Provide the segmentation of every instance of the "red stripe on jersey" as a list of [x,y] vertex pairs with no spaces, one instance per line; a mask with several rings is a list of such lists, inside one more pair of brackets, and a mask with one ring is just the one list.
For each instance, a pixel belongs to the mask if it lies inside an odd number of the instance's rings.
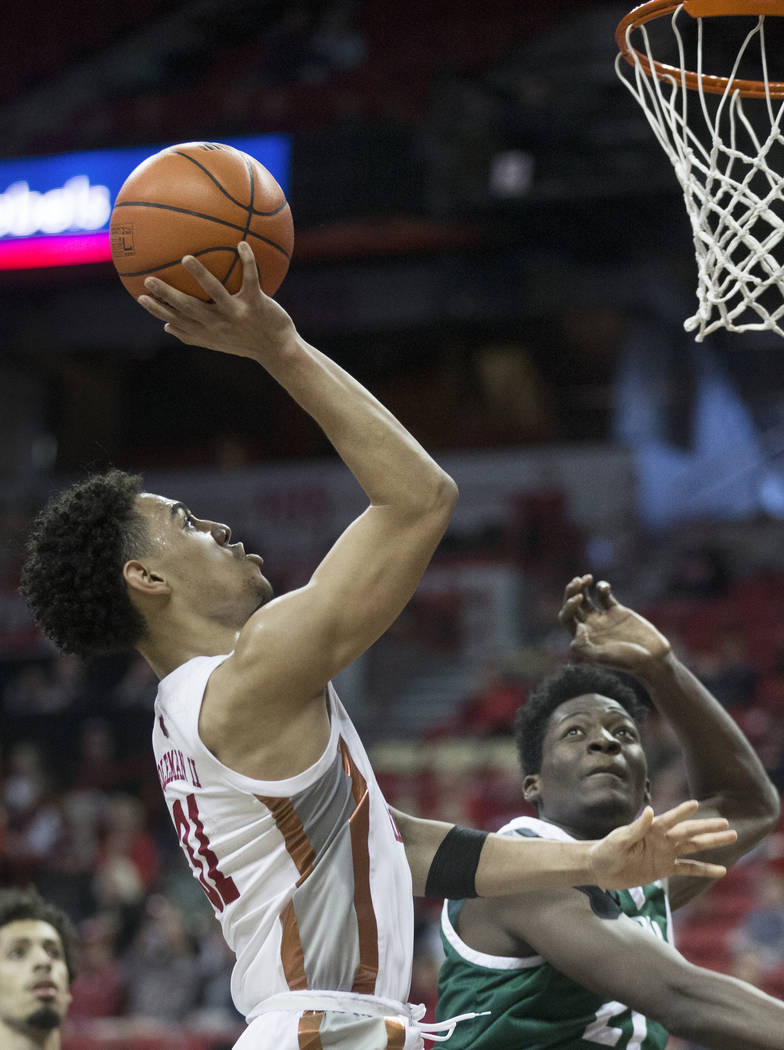
[[293,903],[290,901],[280,916],[282,927],[281,950],[281,961],[288,986],[292,990],[303,990],[308,988],[304,960],[304,953]]
[[300,885],[311,871],[315,860],[315,852],[311,843],[306,834],[304,827],[289,798],[283,798],[256,796],[270,811],[277,827],[284,840],[285,847],[300,875],[296,885]]
[[363,994],[373,994],[379,967],[378,948],[378,928],[371,895],[369,834],[370,828],[370,798],[366,782],[359,769],[355,766],[345,741],[341,738],[339,744],[346,773],[351,777],[353,797],[357,805],[349,821],[354,875],[354,905],[357,921],[359,945],[359,960],[351,991]]

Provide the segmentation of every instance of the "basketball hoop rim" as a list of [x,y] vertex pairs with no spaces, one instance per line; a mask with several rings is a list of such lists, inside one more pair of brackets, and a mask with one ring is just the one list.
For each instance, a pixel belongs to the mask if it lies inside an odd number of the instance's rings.
[[672,14],[680,7],[693,18],[741,15],[756,17],[765,15],[784,16],[784,0],[699,0],[646,0],[627,14],[618,25],[616,32],[616,42],[621,56],[633,67],[639,66],[647,76],[682,82],[689,90],[723,94],[731,82],[733,91],[747,98],[784,98],[784,81],[768,81],[737,79],[707,74],[699,74],[649,58],[628,42],[631,32],[642,27],[649,22]]

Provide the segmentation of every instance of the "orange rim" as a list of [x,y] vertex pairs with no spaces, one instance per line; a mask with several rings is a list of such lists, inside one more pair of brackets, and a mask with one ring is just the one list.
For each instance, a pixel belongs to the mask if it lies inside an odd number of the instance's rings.
[[645,74],[660,79],[674,79],[685,84],[689,90],[723,94],[730,83],[741,96],[755,98],[775,97],[784,99],[784,81],[769,81],[766,87],[765,81],[740,79],[697,73],[650,59],[630,44],[628,38],[634,30],[640,28],[649,22],[673,14],[680,6],[693,18],[740,15],[753,16],[771,15],[784,17],[784,0],[675,0],[648,0],[631,11],[619,24],[616,31],[616,43],[623,58],[632,66],[640,66]]

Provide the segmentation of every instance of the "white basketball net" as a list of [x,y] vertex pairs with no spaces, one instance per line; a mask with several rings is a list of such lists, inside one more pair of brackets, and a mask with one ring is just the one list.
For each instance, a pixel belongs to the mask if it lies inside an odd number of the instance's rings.
[[[784,238],[784,210],[782,206],[784,176],[775,170],[773,153],[784,144],[781,126],[784,119],[784,100],[770,97],[764,33],[764,16],[760,16],[740,47],[724,93],[710,96],[703,89],[703,18],[697,18],[697,91],[689,90],[681,73],[689,68],[684,61],[684,43],[676,22],[683,6],[676,8],[671,20],[680,59],[680,69],[662,79],[646,74],[635,51],[633,67],[618,54],[616,72],[641,106],[657,138],[672,164],[681,187],[692,228],[698,269],[697,312],[683,323],[699,343],[718,327],[734,332],[771,330],[784,337],[784,273],[776,255]],[[759,47],[765,96],[745,100],[733,86],[742,59],[755,39]],[[760,133],[744,111],[744,104],[766,111],[765,131]],[[653,67],[654,58],[645,25],[626,32],[641,34],[644,53]],[[694,118],[705,126],[689,127]],[[784,153],[777,158],[783,171]]]

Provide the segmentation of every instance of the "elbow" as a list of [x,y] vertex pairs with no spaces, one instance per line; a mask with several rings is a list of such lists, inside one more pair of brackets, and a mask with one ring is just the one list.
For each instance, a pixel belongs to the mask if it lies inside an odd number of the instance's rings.
[[750,827],[753,827],[752,835],[755,842],[760,840],[772,832],[777,827],[781,814],[781,802],[779,794],[774,784],[766,777],[764,783],[760,785],[760,789],[755,803],[749,813],[747,819]]
[[431,483],[427,486],[422,488],[419,493],[418,506],[422,513],[434,516],[446,524],[450,519],[458,499],[459,493],[457,485],[451,476],[435,465]]
[[778,792],[772,782],[769,782],[770,789],[767,793],[767,803],[765,807],[765,811],[761,816],[761,822],[763,826],[762,838],[766,836],[774,831],[779,823],[781,815],[781,801]]
[[456,505],[459,497],[459,490],[454,478],[442,471],[440,498],[447,512],[450,516]]

